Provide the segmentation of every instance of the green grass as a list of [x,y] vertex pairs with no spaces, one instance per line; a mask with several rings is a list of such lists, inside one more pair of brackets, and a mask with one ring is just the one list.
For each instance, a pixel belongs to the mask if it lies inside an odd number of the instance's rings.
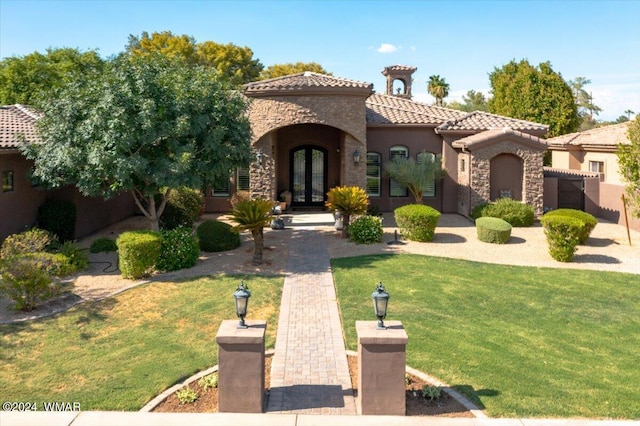
[[537,417],[640,418],[640,275],[578,270],[505,266],[414,255],[376,255],[332,260],[332,264],[348,348],[356,350],[355,320],[375,320],[370,296],[378,281],[382,281],[390,295],[388,320],[401,320],[408,334],[407,363],[455,386],[495,417]]
[[85,303],[57,316],[18,324],[0,326],[2,337],[0,351],[0,387],[4,401],[37,402],[40,409],[42,402],[55,401],[80,402],[82,410],[137,410],[158,394],[180,380],[218,363],[215,336],[222,320],[236,319],[232,294],[242,278],[252,290],[248,319],[263,319],[268,321],[266,347],[274,347],[279,303],[283,278],[216,275],[209,277],[178,282],[163,282],[144,285],[96,303]]

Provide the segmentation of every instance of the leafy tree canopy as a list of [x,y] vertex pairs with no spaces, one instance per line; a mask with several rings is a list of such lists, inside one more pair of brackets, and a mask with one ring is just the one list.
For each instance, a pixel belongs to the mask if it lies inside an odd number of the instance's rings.
[[19,104],[33,105],[39,97],[47,91],[60,87],[79,76],[83,76],[87,79],[92,79],[93,74],[101,72],[105,63],[100,57],[97,52],[93,50],[82,52],[77,49],[65,48],[49,48],[45,54],[35,52],[22,57],[18,56],[4,58],[0,63],[0,105]]
[[580,122],[575,101],[570,86],[565,82],[560,74],[554,72],[549,62],[542,63],[537,67],[531,66],[527,60],[517,61],[513,60],[501,68],[496,68],[489,75],[491,90],[493,96],[488,102],[489,112],[524,120],[550,125],[549,136],[552,137],[576,131]]
[[634,120],[630,122],[627,134],[630,144],[623,144],[619,145],[617,153],[620,170],[623,179],[626,183],[626,190],[633,212],[636,217],[640,218],[640,116],[636,116]]
[[[52,188],[74,183],[84,195],[110,197],[122,191],[131,191],[139,208],[151,220],[151,229],[158,229],[158,221],[171,189],[183,186],[200,189],[229,177],[230,172],[235,166],[248,166],[250,159],[250,128],[246,114],[246,101],[218,79],[214,70],[199,66],[195,67],[160,55],[147,55],[140,57],[123,56],[109,63],[104,72],[94,80],[78,78],[63,88],[57,90],[39,106],[45,116],[37,123],[41,144],[24,144],[24,155],[35,162],[33,176]],[[155,194],[161,194],[156,205]]]
[[466,95],[464,95],[462,99],[464,103],[460,103],[455,101],[447,104],[446,106],[450,108],[468,112],[479,111],[488,111],[487,101],[484,94],[481,92],[477,92],[474,90],[469,90]]
[[327,71],[319,64],[315,62],[295,62],[297,63],[276,64],[268,67],[260,73],[259,81],[289,75],[300,73],[307,71],[328,75],[333,75]]
[[142,56],[159,53],[170,58],[180,58],[192,65],[201,65],[214,68],[218,71],[220,77],[234,85],[239,85],[257,80],[264,67],[258,59],[253,59],[253,51],[247,47],[240,47],[233,44],[221,44],[210,41],[198,43],[193,37],[185,35],[175,35],[169,31],[155,32],[150,35],[144,31],[140,37],[131,35],[130,34],[126,52],[134,56]]

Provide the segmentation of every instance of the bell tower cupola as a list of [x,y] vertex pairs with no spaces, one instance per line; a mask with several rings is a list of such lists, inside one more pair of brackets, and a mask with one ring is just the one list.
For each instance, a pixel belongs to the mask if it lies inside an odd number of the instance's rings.
[[382,74],[387,78],[386,94],[400,97],[408,99],[412,98],[411,90],[412,80],[412,74],[418,69],[415,67],[400,65],[394,65],[383,68]]

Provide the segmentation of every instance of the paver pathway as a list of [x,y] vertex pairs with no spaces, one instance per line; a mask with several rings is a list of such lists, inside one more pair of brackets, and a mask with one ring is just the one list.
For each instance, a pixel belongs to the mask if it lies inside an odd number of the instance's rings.
[[315,232],[313,227],[293,228],[289,249],[288,274],[284,281],[274,356],[272,361],[270,390],[267,412],[287,413],[355,415],[356,411],[343,338],[342,330],[327,250],[324,237]]

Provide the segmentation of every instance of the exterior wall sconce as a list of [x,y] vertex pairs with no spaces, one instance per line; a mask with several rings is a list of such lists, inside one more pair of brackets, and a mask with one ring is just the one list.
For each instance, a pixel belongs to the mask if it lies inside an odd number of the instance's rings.
[[356,147],[356,149],[353,153],[353,163],[356,164],[360,163],[361,157],[361,155],[358,149]]
[[374,309],[375,314],[378,320],[377,330],[385,330],[388,328],[384,325],[383,320],[386,316],[387,312],[388,301],[390,297],[389,293],[386,292],[381,282],[377,286],[376,290],[371,295],[373,301]]
[[235,301],[236,312],[239,319],[238,329],[245,329],[249,327],[246,324],[244,319],[247,313],[248,305],[248,300],[252,294],[242,280],[237,289],[233,294]]
[[264,154],[262,150],[263,149],[259,149],[256,154],[256,160],[259,165],[262,165],[263,163],[264,158]]

